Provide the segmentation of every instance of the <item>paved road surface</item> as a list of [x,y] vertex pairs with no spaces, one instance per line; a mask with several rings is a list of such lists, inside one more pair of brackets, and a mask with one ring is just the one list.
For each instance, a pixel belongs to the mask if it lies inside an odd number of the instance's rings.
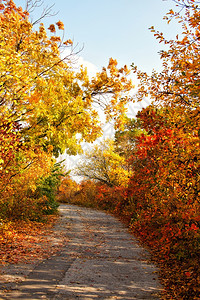
[[153,300],[160,299],[158,295],[162,288],[158,280],[156,268],[149,261],[149,255],[147,251],[140,247],[134,238],[120,222],[113,217],[103,212],[90,209],[82,208],[72,205],[60,205],[60,211],[62,215],[59,223],[55,229],[59,235],[59,231],[65,231],[69,239],[69,244],[57,254],[39,264],[35,265],[33,269],[27,266],[26,269],[20,270],[26,276],[24,281],[18,284],[10,284],[11,291],[0,293],[0,299],[32,299],[75,300],[73,299],[88,300],[93,300],[97,299],[112,300],[117,299],[122,300],[141,299]]

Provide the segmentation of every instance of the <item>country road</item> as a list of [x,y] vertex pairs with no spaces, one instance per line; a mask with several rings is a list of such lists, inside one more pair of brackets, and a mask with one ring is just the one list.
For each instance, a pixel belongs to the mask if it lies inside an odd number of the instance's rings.
[[120,223],[117,219],[103,212],[71,205],[60,205],[61,218],[55,228],[59,235],[61,231],[65,233],[68,239],[68,243],[59,253],[29,269],[26,266],[24,280],[11,286],[10,291],[0,293],[0,299],[55,299],[71,300],[78,299],[82,300],[105,299],[111,300],[117,299],[122,300],[141,299],[154,300],[159,299],[159,293],[162,288],[159,282],[156,268],[149,260],[149,253],[139,245],[134,237],[130,235],[124,225]]

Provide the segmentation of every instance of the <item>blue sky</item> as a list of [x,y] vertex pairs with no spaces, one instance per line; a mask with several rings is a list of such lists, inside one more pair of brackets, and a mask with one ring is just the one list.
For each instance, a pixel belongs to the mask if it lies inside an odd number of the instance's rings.
[[[150,72],[153,68],[157,69],[161,67],[158,52],[163,46],[158,43],[148,29],[153,25],[158,29],[164,32],[166,36],[172,37],[178,32],[177,24],[174,22],[168,26],[162,18],[170,8],[174,8],[175,4],[172,0],[94,0],[43,0],[45,6],[55,4],[53,10],[59,13],[55,16],[47,19],[44,23],[47,25],[60,20],[65,24],[65,33],[66,39],[70,37],[79,48],[84,47],[80,55],[82,56],[84,60],[88,61],[100,68],[106,66],[110,57],[116,58],[120,65],[126,64],[129,66],[133,62],[144,71]],[[26,0],[16,0],[15,3],[24,7]],[[35,18],[42,10],[41,8],[35,12]]]

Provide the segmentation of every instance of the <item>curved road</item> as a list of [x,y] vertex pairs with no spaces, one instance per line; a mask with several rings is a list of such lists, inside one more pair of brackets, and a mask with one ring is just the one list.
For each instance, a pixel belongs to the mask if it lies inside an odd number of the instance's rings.
[[58,232],[58,237],[61,231],[65,233],[69,240],[66,246],[57,254],[37,265],[27,273],[26,279],[12,287],[12,291],[0,295],[0,299],[53,299],[72,300],[76,299],[85,300],[101,299],[114,300],[146,299],[151,300],[159,299],[159,293],[162,288],[158,280],[157,271],[155,267],[149,261],[149,256],[148,252],[138,245],[136,240],[118,220],[111,216],[103,212],[71,205],[60,205],[61,218],[55,230]]

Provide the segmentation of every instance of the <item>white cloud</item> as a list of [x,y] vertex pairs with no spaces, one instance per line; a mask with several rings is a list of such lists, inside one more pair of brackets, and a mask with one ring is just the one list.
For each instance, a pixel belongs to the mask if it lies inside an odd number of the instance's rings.
[[82,57],[80,57],[78,58],[78,62],[81,66],[82,65],[87,68],[88,74],[90,78],[95,76],[95,74],[99,71],[97,66],[94,64],[86,60]]
[[69,59],[69,63],[73,66],[76,71],[77,68],[77,71],[80,67],[82,65],[87,68],[87,71],[90,78],[95,76],[95,75],[99,70],[97,66],[91,62],[90,62],[86,60],[81,56],[75,53],[74,55],[73,52],[68,49],[65,49],[61,54],[61,56],[62,58],[67,57]]

